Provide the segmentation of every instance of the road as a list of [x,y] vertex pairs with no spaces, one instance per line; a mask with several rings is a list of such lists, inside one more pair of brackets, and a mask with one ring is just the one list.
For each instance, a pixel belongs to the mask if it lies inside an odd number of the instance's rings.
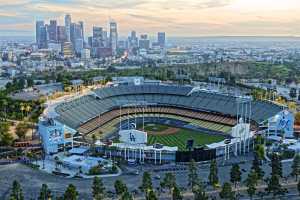
[[[43,183],[47,183],[55,196],[61,195],[65,190],[68,184],[74,184],[77,188],[80,194],[80,199],[88,200],[91,199],[91,191],[92,179],[73,179],[60,177],[56,176],[32,169],[26,166],[19,164],[10,165],[0,166],[0,199],[7,199],[9,194],[11,185],[13,180],[17,180],[21,183],[26,199],[37,198],[40,188]],[[103,181],[107,191],[114,191],[114,182],[118,179],[120,179],[126,183],[130,191],[137,190],[141,183],[142,175],[143,171],[148,171],[153,172],[153,169],[158,169],[162,167],[154,166],[147,166],[145,167],[136,167],[141,171],[140,175],[123,175],[116,177],[104,178]],[[187,171],[182,170],[175,173],[177,181],[180,187],[186,188],[187,182]],[[231,166],[219,166],[219,178],[221,183],[229,179],[229,177]],[[291,193],[288,195],[289,199],[296,199],[297,192],[295,188],[295,182],[291,182],[286,184],[287,187],[291,189]],[[199,176],[206,182],[209,170],[206,166],[199,166]],[[240,165],[244,172],[243,175],[244,180],[251,166],[251,162],[246,162]],[[284,173],[285,176],[290,173],[290,163],[283,163]],[[160,180],[154,178],[153,181],[154,188],[159,187]],[[270,168],[267,163],[263,167],[263,168],[267,174],[270,172]],[[158,175],[163,178],[165,171],[162,172],[152,173],[153,176]],[[185,199],[192,199],[192,193],[185,193]],[[171,199],[166,196],[166,193],[162,193],[160,199]],[[210,193],[218,196],[218,191],[210,191]],[[240,187],[241,193],[244,193],[246,187]],[[174,164],[167,167],[174,168]],[[265,185],[262,185],[260,189],[264,189]],[[135,198],[139,200],[144,198]],[[142,194],[138,194],[140,197]]]

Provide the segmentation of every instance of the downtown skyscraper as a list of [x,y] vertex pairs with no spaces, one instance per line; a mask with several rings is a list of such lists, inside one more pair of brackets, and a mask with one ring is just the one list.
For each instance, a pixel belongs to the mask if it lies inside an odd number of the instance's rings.
[[[156,41],[151,43],[151,41],[147,34],[141,34],[140,38],[135,31],[132,31],[129,37],[125,40],[118,41],[118,27],[116,22],[112,20],[109,23],[109,29],[107,30],[99,26],[94,26],[92,36],[88,37],[87,43],[85,43],[84,36],[84,21],[72,22],[70,13],[64,16],[64,25],[59,25],[56,20],[51,19],[48,25],[43,22],[45,21],[36,21],[36,44],[39,49],[44,49],[48,48],[53,50],[60,51],[60,54],[66,57],[70,58],[74,56],[81,57],[81,53],[85,55],[88,49],[91,57],[101,59],[118,55],[118,51],[125,51],[131,55],[138,55],[140,49],[142,52],[147,53],[154,49],[158,50],[159,49],[164,50],[166,45],[166,36],[165,32],[158,32]],[[58,50],[61,44],[61,50]]]
[[162,48],[165,48],[166,39],[166,35],[165,32],[158,32],[157,36],[158,42],[157,40],[158,45]]
[[47,26],[45,26],[44,21],[37,21],[36,24],[36,42],[39,49],[43,49],[47,48],[48,44],[47,46],[48,39]]
[[55,20],[50,20],[50,24],[48,26],[48,31],[49,41],[54,42],[58,41],[57,40],[57,21]]
[[83,27],[83,23],[71,23],[70,32],[70,40],[72,44],[73,48],[75,52],[75,53],[80,54],[83,48],[84,43],[83,32],[84,34]]
[[66,41],[69,42],[71,41],[71,16],[72,15],[69,14],[65,15],[65,27]]
[[117,24],[115,21],[111,21],[110,24],[110,46],[112,51],[112,55],[115,56],[117,55],[117,49],[118,39]]

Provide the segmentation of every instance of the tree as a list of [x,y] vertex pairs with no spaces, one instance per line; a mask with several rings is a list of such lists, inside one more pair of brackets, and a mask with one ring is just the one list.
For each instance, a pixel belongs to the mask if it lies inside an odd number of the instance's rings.
[[232,190],[231,184],[227,182],[223,184],[221,192],[219,194],[220,198],[223,199],[227,199],[231,200],[235,198],[235,192],[233,191]]
[[282,165],[280,157],[275,153],[273,153],[271,159],[271,163],[270,165],[272,169],[272,175],[279,175],[277,176],[282,177]]
[[13,141],[13,137],[12,136],[9,132],[9,127],[10,129],[9,123],[5,122],[0,122],[0,145],[3,146],[9,146],[11,145]]
[[267,179],[267,186],[266,191],[269,195],[271,193],[274,195],[272,196],[282,195],[286,192],[285,191],[282,187],[279,180],[279,175],[275,174],[272,173],[271,178]]
[[12,191],[10,195],[10,200],[24,200],[24,198],[21,186],[19,182],[15,180],[14,179],[12,187]]
[[246,180],[247,192],[250,198],[252,199],[252,198],[255,194],[256,193],[256,189],[258,178],[257,173],[253,170],[251,170]]
[[300,176],[300,155],[297,153],[294,158],[293,161],[291,168],[292,168],[291,176],[295,177],[297,182],[298,178],[299,174]]
[[115,189],[117,195],[121,195],[125,192],[128,191],[127,186],[120,180],[116,180],[114,185]]
[[281,162],[279,156],[275,153],[273,153],[271,159],[271,163],[270,165],[272,169],[271,176],[271,178],[268,178],[267,181],[267,186],[266,191],[273,194],[273,196],[282,195],[286,192],[285,191],[282,187],[280,183],[280,179],[282,176],[282,167]]
[[40,189],[40,194],[38,198],[38,200],[48,200],[52,198],[51,191],[48,187],[47,184],[42,184],[41,191]]
[[208,200],[208,196],[207,196],[202,182],[198,181],[193,188],[194,200]]
[[175,185],[172,191],[172,200],[182,200],[183,198],[183,197],[180,190],[177,185]]
[[25,108],[26,113],[27,117],[28,115],[31,110],[31,106],[30,105],[26,105]]
[[69,184],[69,185],[66,190],[63,196],[64,200],[77,200],[78,198],[79,193],[77,192],[76,188],[73,184]]
[[255,155],[259,157],[257,158],[261,161],[263,161],[265,156],[265,148],[263,144],[257,144],[255,147]]
[[23,110],[24,112],[25,108],[24,103],[20,103],[20,110],[22,114],[22,120],[24,116]]
[[96,152],[96,148],[95,144],[97,141],[97,137],[94,133],[92,136],[92,144],[91,145],[93,154],[97,153]]
[[99,177],[95,177],[93,180],[92,190],[93,198],[95,200],[103,200],[105,197],[105,188],[102,181]]
[[26,134],[29,128],[27,124],[23,122],[21,122],[17,125],[16,130],[16,134],[20,140],[25,139]]
[[158,200],[158,199],[154,191],[152,190],[150,191],[149,192],[146,197],[146,200]]
[[140,187],[141,191],[145,193],[146,194],[151,190],[153,189],[151,176],[149,172],[144,172],[142,180],[142,185]]
[[8,104],[7,99],[3,98],[1,103],[4,109],[4,120],[6,120],[7,116],[7,106]]
[[199,179],[197,171],[197,165],[195,161],[193,160],[191,160],[190,164],[189,162],[189,167],[188,182],[189,186],[193,189],[193,188],[199,181]]
[[164,178],[163,180],[160,184],[162,188],[167,188],[171,193],[172,189],[176,186],[176,179],[174,175],[175,174],[170,173],[166,173]]
[[300,125],[300,112],[297,112],[295,115],[295,124]]
[[297,184],[297,188],[299,195],[300,193],[300,179]]
[[255,171],[257,175],[258,180],[259,180],[263,179],[264,175],[264,171],[261,168],[261,161],[260,161],[258,156],[255,152],[254,156],[254,160],[253,160],[251,169]]
[[235,186],[236,188],[237,182],[238,184],[241,180],[241,178],[242,172],[240,170],[240,168],[238,164],[234,164],[231,169],[230,175],[231,179],[230,177],[231,184],[232,182]]
[[210,173],[208,178],[209,180],[210,185],[214,186],[215,187],[218,183],[218,172],[217,163],[215,159],[211,161],[210,168]]
[[126,190],[122,195],[120,199],[121,200],[133,200],[133,198],[131,194]]

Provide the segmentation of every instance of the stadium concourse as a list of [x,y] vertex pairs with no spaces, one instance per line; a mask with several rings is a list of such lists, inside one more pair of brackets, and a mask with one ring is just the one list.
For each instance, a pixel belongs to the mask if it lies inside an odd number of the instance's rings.
[[[41,117],[39,130],[43,141],[43,145],[46,153],[56,153],[66,147],[72,148],[78,137],[90,138],[94,135],[103,140],[117,136],[122,129],[135,129],[138,124],[145,123],[145,121],[168,125],[171,121],[175,127],[191,131],[198,132],[198,134],[217,135],[225,136],[223,141],[216,140],[213,144],[205,144],[207,148],[199,148],[194,150],[194,154],[189,151],[189,156],[193,156],[200,153],[207,156],[195,159],[201,160],[210,159],[225,153],[232,152],[237,153],[239,148],[240,150],[250,146],[250,139],[260,126],[267,124],[269,120],[283,113],[284,107],[271,102],[254,100],[250,97],[234,96],[220,93],[215,91],[203,90],[189,86],[184,86],[161,84],[131,84],[127,85],[119,85],[97,89],[88,94],[60,103],[48,109],[52,111]],[[130,151],[126,153],[126,146],[134,152],[138,152],[141,149],[147,149],[148,152],[138,154],[144,157],[139,160],[145,160],[156,161],[156,151],[159,151],[159,155],[166,155],[168,161],[186,160],[186,152],[182,151],[183,145],[178,149],[171,148],[172,152],[161,152],[166,148],[153,147],[149,148],[150,143],[146,141],[142,144],[123,144],[113,145],[109,143],[97,142],[102,145],[97,148],[99,152],[110,147],[114,147],[114,152],[110,152],[110,156],[121,156],[127,159],[136,158],[136,153],[130,154]],[[243,136],[237,134],[233,132],[243,132]],[[218,151],[217,147],[221,147],[222,151]],[[164,159],[160,157],[160,162]]]

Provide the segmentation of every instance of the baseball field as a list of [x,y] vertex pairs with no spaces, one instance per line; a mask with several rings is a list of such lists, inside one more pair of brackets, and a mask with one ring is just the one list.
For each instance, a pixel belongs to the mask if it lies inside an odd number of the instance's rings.
[[[152,144],[159,143],[164,145],[173,147],[176,146],[181,150],[186,150],[186,146],[187,140],[193,139],[194,141],[194,147],[199,146],[203,146],[203,145],[221,141],[225,139],[225,137],[220,135],[215,135],[204,133],[199,132],[187,129],[174,127],[166,125],[160,124],[149,123],[144,125],[144,129],[148,134],[148,144]],[[142,129],[142,126],[137,128]]]

